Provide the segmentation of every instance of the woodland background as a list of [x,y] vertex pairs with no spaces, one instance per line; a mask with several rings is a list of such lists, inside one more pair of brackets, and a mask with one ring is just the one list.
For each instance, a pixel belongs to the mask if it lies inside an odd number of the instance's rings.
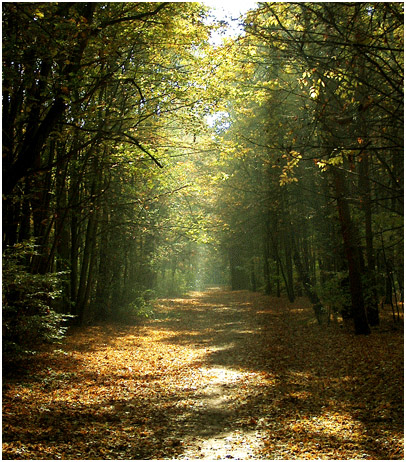
[[69,322],[80,325],[103,321],[124,321],[148,311],[148,299],[215,284],[229,285],[234,289],[251,289],[295,301],[296,296],[307,295],[319,323],[325,323],[328,312],[352,320],[356,334],[368,334],[378,323],[381,304],[388,304],[397,323],[403,304],[403,161],[404,3],[260,3],[243,18],[244,34],[215,46],[209,41],[210,31],[226,26],[207,21],[207,8],[198,3],[78,3],[3,3],[3,352],[5,361],[34,350],[38,343],[61,338]]

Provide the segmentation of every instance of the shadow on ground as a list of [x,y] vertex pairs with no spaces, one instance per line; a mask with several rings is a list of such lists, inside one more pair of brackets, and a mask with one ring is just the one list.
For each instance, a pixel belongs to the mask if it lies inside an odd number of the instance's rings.
[[[401,457],[402,445],[397,443],[403,436],[403,388],[402,373],[392,375],[394,369],[381,366],[403,356],[395,348],[401,348],[402,340],[394,333],[376,333],[369,337],[356,337],[335,325],[319,327],[313,319],[311,309],[303,299],[292,305],[271,298],[245,292],[231,292],[212,291],[189,298],[180,310],[176,300],[170,300],[166,308],[170,316],[162,320],[160,327],[172,332],[163,342],[206,346],[207,354],[198,365],[206,369],[241,372],[240,379],[230,384],[224,383],[213,391],[212,398],[218,395],[226,398],[215,408],[197,409],[187,417],[198,424],[189,426],[193,435],[203,438],[234,426],[244,431],[254,427],[263,446],[258,453],[270,458],[312,458],[315,454],[322,458],[367,458],[388,459]],[[196,404],[207,402],[208,396],[204,393],[195,393]]]
[[283,300],[245,292],[212,290],[204,293],[192,293],[187,299],[161,299],[157,305],[157,318],[137,327],[100,326],[75,332],[64,345],[67,355],[44,357],[41,376],[33,377],[3,390],[3,459],[164,459],[168,458],[211,459],[224,458],[247,459],[403,459],[403,338],[401,332],[378,332],[368,337],[355,337],[334,325],[321,328],[314,322],[310,308],[303,299],[292,305]]

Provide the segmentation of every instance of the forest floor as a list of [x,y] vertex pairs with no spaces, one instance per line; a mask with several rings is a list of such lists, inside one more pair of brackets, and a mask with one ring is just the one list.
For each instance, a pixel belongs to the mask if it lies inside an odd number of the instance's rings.
[[336,324],[320,327],[314,322],[311,308],[303,298],[292,304],[284,300],[247,292],[229,292],[218,289],[192,293],[187,298],[158,300],[154,318],[133,326],[111,325],[90,326],[72,331],[59,349],[41,353],[29,366],[25,373],[3,379],[3,459],[211,459],[403,459],[404,414],[403,407],[403,328],[394,329],[389,319],[369,336],[357,336]]

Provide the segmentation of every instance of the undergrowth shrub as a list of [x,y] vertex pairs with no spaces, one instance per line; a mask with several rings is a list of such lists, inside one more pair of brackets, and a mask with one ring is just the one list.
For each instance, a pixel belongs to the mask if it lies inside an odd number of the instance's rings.
[[53,304],[61,295],[61,279],[62,273],[32,274],[29,270],[29,261],[36,253],[34,242],[30,241],[9,247],[3,252],[2,295],[3,313],[2,317],[3,351],[3,364],[28,355],[33,354],[40,345],[46,343],[56,342],[62,339],[66,331],[65,321],[72,316],[60,314],[54,311]]
[[114,319],[119,322],[126,323],[132,323],[136,322],[141,318],[148,318],[154,315],[153,303],[155,298],[155,292],[152,290],[145,290],[137,293],[134,297],[131,302],[126,304],[121,307],[118,307],[114,313]]
[[342,312],[344,310],[345,313],[350,310],[351,304],[351,298],[349,290],[349,282],[347,285],[348,274],[344,272],[337,273],[334,273],[330,275],[329,279],[317,287],[317,291],[324,306],[328,306],[334,313]]

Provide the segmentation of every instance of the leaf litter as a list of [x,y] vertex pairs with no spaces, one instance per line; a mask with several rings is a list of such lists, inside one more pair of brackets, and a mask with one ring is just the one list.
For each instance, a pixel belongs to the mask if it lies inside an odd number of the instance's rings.
[[312,310],[304,298],[291,304],[285,300],[242,291],[232,292],[214,290],[192,293],[187,298],[158,300],[156,307],[156,317],[139,325],[126,326],[110,324],[74,329],[59,349],[41,352],[26,368],[25,374],[6,378],[3,385],[3,459],[155,459],[239,459],[403,459],[403,329],[393,330],[384,318],[380,328],[367,337],[355,336],[336,324],[320,327],[313,321]]

